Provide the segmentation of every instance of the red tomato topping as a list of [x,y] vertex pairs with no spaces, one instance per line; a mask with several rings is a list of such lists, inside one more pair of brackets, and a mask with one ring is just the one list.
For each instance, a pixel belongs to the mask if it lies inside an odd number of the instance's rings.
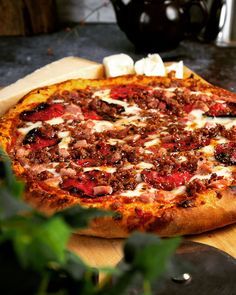
[[175,172],[170,175],[164,176],[160,175],[157,171],[152,171],[144,170],[142,173],[144,180],[152,185],[157,188],[167,190],[171,190],[179,186],[183,185],[188,181],[189,181],[192,176],[188,171],[182,172]]
[[187,113],[189,113],[194,109],[195,105],[193,104],[188,104],[183,106],[183,110]]
[[99,146],[99,151],[98,149],[99,153],[103,156],[106,156],[110,154],[111,150],[111,145],[103,143],[102,142]]
[[102,120],[102,117],[98,115],[95,111],[89,110],[83,110],[83,113],[85,120],[91,119],[92,120]]
[[25,111],[20,114],[20,117],[22,120],[34,122],[39,121],[45,121],[58,117],[62,116],[64,113],[64,106],[60,104],[54,104],[50,105],[46,103],[42,103],[34,108],[33,110],[29,111]]
[[209,115],[214,116],[218,116],[227,114],[229,110],[227,107],[227,105],[220,103],[214,103],[216,104],[212,105],[207,113]]
[[56,143],[57,145],[58,140],[56,139],[48,139],[40,137],[37,136],[34,143],[30,144],[30,149],[32,150],[36,150],[51,146],[55,145]]
[[119,85],[112,88],[111,91],[110,96],[114,99],[121,99],[121,100],[133,95],[140,93],[144,92],[142,91],[147,91],[149,88],[146,86],[130,84],[126,85]]
[[86,195],[91,196],[93,195],[93,188],[95,185],[95,183],[93,181],[89,180],[86,179],[81,181],[76,179],[68,179],[64,181],[62,187],[71,191],[72,192],[77,193],[81,193],[81,192]]

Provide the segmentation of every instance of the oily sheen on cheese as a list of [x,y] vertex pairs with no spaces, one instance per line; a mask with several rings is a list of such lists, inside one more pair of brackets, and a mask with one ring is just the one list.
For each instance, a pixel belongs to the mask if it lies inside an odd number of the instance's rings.
[[[104,89],[93,92],[92,99],[99,99],[112,107],[121,106],[124,108],[121,118],[117,118],[115,122],[99,119],[91,119],[87,120],[92,124],[91,130],[92,134],[101,133],[114,130],[124,130],[132,126],[139,128],[145,128],[147,124],[150,115],[141,114],[142,116],[137,115],[144,110],[136,103],[131,104],[127,101],[123,101],[112,97],[112,92],[110,88]],[[159,190],[169,198],[174,198],[179,195],[186,192],[186,185],[179,181],[180,184],[167,193],[163,190],[153,188],[142,182],[143,178],[140,174],[144,171],[155,169],[154,164],[144,160],[134,164],[126,163],[123,168],[127,170],[132,169],[132,173],[139,182],[133,190],[125,190],[121,195],[127,197],[138,197],[146,194],[147,189],[149,194],[157,194]],[[214,127],[218,124],[224,123],[227,129],[235,125],[235,118],[213,118],[205,116],[203,110],[195,108],[184,116],[187,120],[185,130],[190,132],[206,126]],[[168,126],[159,127],[158,133],[153,133],[148,134],[142,146],[143,154],[154,154],[152,149],[157,147],[161,148],[162,142],[162,138],[168,136]],[[211,169],[211,173],[195,174],[189,180],[190,183],[196,179],[203,180],[208,180],[214,175],[231,179],[233,170],[231,167],[226,167],[218,163],[214,163]],[[214,160],[215,145],[225,143],[229,141],[222,137],[218,137],[217,140],[211,140],[209,144],[199,149],[199,152],[208,159]],[[61,140],[58,144],[59,151],[64,151],[68,152],[73,141],[73,136],[70,130],[67,130],[63,127],[66,130],[58,132],[58,136]],[[110,166],[95,166],[88,163],[88,167],[83,167],[83,172],[101,171],[106,173],[113,174],[117,172],[117,168]],[[51,126],[61,125],[66,126],[74,121],[63,115],[63,116],[44,121]],[[25,127],[17,129],[19,132],[25,135],[33,129],[42,127],[43,123],[41,120],[34,123],[27,122]],[[114,146],[127,144],[130,136],[127,136],[122,139],[116,138],[108,138],[107,143]],[[158,86],[149,90],[150,95],[154,91],[163,91],[164,95],[168,96],[173,94],[176,88],[171,87],[164,89]],[[184,163],[188,161],[187,154],[173,155],[176,156],[176,161],[180,163]],[[55,163],[54,167],[47,168],[47,171],[51,172],[53,176],[58,177],[58,172],[54,169],[59,165]],[[64,103],[65,100],[56,98],[51,102],[57,104]],[[191,91],[191,94],[198,96],[202,95],[200,91]],[[184,88],[177,89],[180,93],[184,91]],[[151,114],[155,114],[155,110],[151,108]],[[164,114],[157,114],[162,118]],[[86,121],[82,119],[81,124]],[[135,138],[139,138],[137,133]],[[161,180],[163,176],[158,176]],[[55,185],[54,181],[51,185]]]
[[100,80],[73,80],[46,88],[30,94],[0,121],[0,139],[4,147],[12,158],[15,171],[27,182],[26,199],[36,207],[51,213],[76,204],[89,207],[115,211],[114,217],[98,218],[91,234],[107,237],[123,237],[137,229],[156,233],[166,236],[193,233],[226,225],[236,220],[232,209],[236,179],[236,128],[235,124],[236,110],[236,96],[190,77],[184,80],[174,78],[172,73],[167,77],[130,76]]

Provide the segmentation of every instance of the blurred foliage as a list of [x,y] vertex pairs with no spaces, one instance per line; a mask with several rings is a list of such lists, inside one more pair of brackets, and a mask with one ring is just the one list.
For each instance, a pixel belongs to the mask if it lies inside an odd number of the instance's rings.
[[101,284],[97,284],[99,270],[88,266],[76,255],[67,249],[69,239],[74,229],[86,227],[91,218],[108,215],[112,213],[94,209],[87,209],[77,206],[67,209],[49,217],[37,212],[22,200],[22,196],[24,189],[24,184],[16,178],[11,169],[11,162],[5,153],[0,150],[0,251],[0,294],[9,295],[17,294],[38,295],[73,295],[79,294],[88,295],[92,294],[103,295],[129,294],[130,287],[137,276],[142,284],[143,294],[151,294],[151,282],[159,277],[164,270],[170,257],[180,242],[180,238],[166,239],[161,239],[154,235],[139,233],[135,233],[128,238],[124,247],[124,256],[125,268],[104,268],[100,269],[107,274],[107,279]]

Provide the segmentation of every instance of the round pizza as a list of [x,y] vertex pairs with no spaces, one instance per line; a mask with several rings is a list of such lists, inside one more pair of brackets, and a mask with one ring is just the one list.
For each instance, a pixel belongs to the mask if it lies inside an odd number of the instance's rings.
[[4,115],[0,122],[0,142],[11,158],[15,173],[26,182],[25,200],[41,210],[49,214],[77,204],[89,208],[96,208],[113,211],[114,215],[94,219],[88,229],[82,231],[83,234],[105,237],[125,237],[131,232],[137,230],[156,233],[163,236],[190,234],[202,232],[227,225],[236,221],[236,103],[236,95],[191,77],[184,79],[178,79],[171,77],[149,77],[133,75],[96,80],[72,80],[35,90],[28,94],[13,108]]

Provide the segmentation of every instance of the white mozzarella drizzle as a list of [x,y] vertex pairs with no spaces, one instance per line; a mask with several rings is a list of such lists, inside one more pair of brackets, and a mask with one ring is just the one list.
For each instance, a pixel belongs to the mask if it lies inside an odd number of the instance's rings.
[[153,90],[150,91],[157,90],[161,90],[167,92],[173,92],[178,88],[176,87],[164,88],[157,86],[158,87],[153,87]]
[[190,182],[195,179],[197,178],[198,179],[210,179],[211,175],[214,173],[216,173],[217,176],[222,176],[226,178],[231,178],[232,176],[232,174],[233,168],[231,167],[217,166],[213,168],[212,173],[204,175],[197,174],[192,177],[189,181]]
[[57,99],[53,100],[53,103],[60,103],[64,102],[64,99]]
[[185,130],[194,130],[197,128],[201,128],[205,126],[207,124],[212,127],[216,126],[217,124],[221,124],[225,126],[226,129],[228,129],[234,126],[236,126],[236,119],[227,117],[228,118],[213,117],[209,117],[203,116],[204,111],[203,111],[199,109],[193,109],[189,114],[189,120],[187,123],[187,127],[186,125]]
[[106,102],[110,104],[115,104],[123,106],[125,110],[124,114],[137,114],[141,109],[136,105],[130,105],[127,103],[123,101],[115,99],[110,98],[110,89],[106,89],[104,90],[103,90],[95,92],[93,96],[98,96],[101,100]]
[[46,171],[48,171],[52,173],[55,177],[59,177],[60,175],[60,174],[56,172],[55,168],[47,168]]
[[152,140],[144,143],[144,146],[147,147],[148,147],[159,144],[160,143],[160,139],[158,138],[156,138]]
[[62,131],[58,132],[58,137],[60,138],[64,138],[69,136],[70,132],[68,131]]
[[68,149],[68,146],[71,140],[71,137],[69,136],[65,137],[64,136],[58,145],[59,149]]
[[125,142],[126,141],[114,138],[110,138],[109,140],[108,138],[108,143],[111,145],[116,145],[117,143],[121,143],[121,144]]
[[184,162],[188,159],[184,156],[179,156],[177,159],[180,163]]
[[[42,122],[40,121],[38,121],[34,123],[30,122],[28,122],[26,123],[26,127],[24,128],[20,128],[17,130],[21,133],[26,134],[31,130],[35,128],[38,128],[42,126]],[[54,118],[50,120],[45,121],[47,124],[54,125],[60,124],[64,122],[64,120],[60,117],[58,118]]]
[[[128,190],[121,193],[121,196],[132,197],[137,197],[142,195],[146,192],[147,188],[147,184],[145,183],[139,183],[134,190]],[[158,190],[153,188],[148,188],[148,193],[154,193]]]
[[196,95],[201,95],[212,96],[213,94],[209,92],[194,91],[192,91],[189,93]]
[[212,124],[214,126],[217,124],[221,124],[225,126],[226,129],[228,129],[236,125],[236,119],[234,118],[224,118],[216,117],[210,118],[212,117],[208,117],[204,120],[208,123]]
[[186,186],[180,186],[170,191],[171,194],[175,196],[181,195],[185,193],[186,189]]
[[215,151],[214,146],[215,145],[209,145],[204,147],[198,150],[204,153],[204,154],[210,156],[214,154],[214,149]]
[[61,117],[56,117],[58,118],[54,118],[50,120],[45,121],[47,124],[54,125],[60,124],[64,122],[64,119]]
[[142,162],[141,162],[137,164],[136,167],[142,169],[149,169],[153,167],[154,165],[150,163]]
[[112,167],[103,166],[99,167],[87,167],[83,168],[83,171],[86,172],[95,170],[104,171],[109,173],[113,173],[116,172],[116,168]]
[[38,122],[33,123],[29,122],[27,122],[26,126],[28,126],[24,128],[20,128],[17,130],[21,133],[26,134],[30,131],[35,128],[41,127],[42,125],[42,123],[38,121]]
[[197,129],[195,128],[200,128],[204,126],[206,122],[205,121],[203,117],[203,113],[205,112],[199,109],[193,109],[189,114],[189,119],[185,128],[185,130],[189,130],[191,131]]
[[93,128],[94,132],[102,132],[106,130],[112,129],[113,128],[113,124],[108,121],[102,120],[98,121],[100,120],[91,120],[95,123],[94,124]]

